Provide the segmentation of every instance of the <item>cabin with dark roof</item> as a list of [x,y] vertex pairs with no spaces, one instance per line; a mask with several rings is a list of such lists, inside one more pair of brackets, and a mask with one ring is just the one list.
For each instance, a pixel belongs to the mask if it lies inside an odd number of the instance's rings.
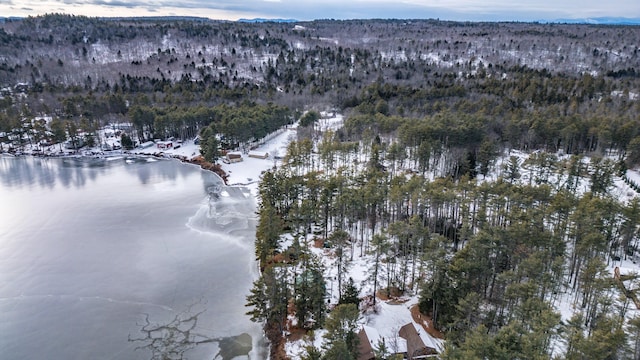
[[375,329],[363,325],[357,336],[359,341],[358,346],[358,356],[357,360],[375,360],[375,356],[374,349],[378,344],[380,337]]
[[400,337],[406,340],[407,344],[407,359],[411,360],[414,359],[421,359],[434,356],[438,354],[437,346],[430,335],[423,329],[419,328],[413,323],[408,323],[401,328],[399,332]]

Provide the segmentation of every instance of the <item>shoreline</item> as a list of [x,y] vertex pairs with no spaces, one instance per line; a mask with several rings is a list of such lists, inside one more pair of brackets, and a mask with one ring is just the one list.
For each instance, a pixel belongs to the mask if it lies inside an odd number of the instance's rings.
[[[222,157],[214,163],[208,162],[201,157],[199,145],[195,144],[191,139],[181,143],[177,147],[165,150],[152,148],[136,148],[129,150],[122,149],[105,151],[98,147],[87,147],[77,150],[61,149],[57,144],[46,147],[38,147],[34,145],[27,145],[20,151],[10,151],[6,148],[0,154],[8,156],[29,156],[41,158],[109,158],[121,156],[147,156],[162,159],[176,159],[182,162],[197,165],[203,169],[217,174],[226,186],[243,186],[249,188],[252,194],[258,201],[258,185],[262,173],[279,165],[282,157],[286,152],[288,143],[292,140],[296,131],[296,127],[286,127],[267,136],[268,140],[260,143],[254,150],[267,154],[266,158],[257,159],[250,156],[248,151],[242,153],[242,161],[229,164],[222,162]],[[109,139],[110,144],[114,139]]]
[[[27,153],[13,154],[6,152],[0,153],[0,158],[4,157],[18,159],[22,158],[45,159],[75,159],[79,161],[102,160],[108,161],[109,158],[115,158],[123,160],[130,158],[151,158],[161,160],[176,160],[185,165],[195,165],[205,171],[213,173],[222,181],[225,187],[234,187],[238,188],[242,187],[249,188],[248,184],[241,184],[237,183],[231,184],[228,183],[228,175],[222,168],[221,164],[217,163],[214,164],[206,161],[198,154],[192,157],[177,154],[116,151],[98,154],[86,151],[73,154],[31,154]],[[271,346],[269,340],[264,334],[264,328],[263,324],[256,324],[257,329],[259,329],[261,333],[251,334],[253,351],[258,356],[263,356],[269,353]],[[260,271],[255,259],[253,250],[247,252],[247,265],[253,281],[257,280],[260,275]],[[252,214],[257,208],[258,197],[252,191],[251,196],[247,196],[247,199],[251,198],[252,208]],[[255,167],[249,170],[256,171]],[[254,242],[251,242],[251,246],[254,247]],[[251,232],[255,235],[255,229]]]
[[96,153],[97,152],[74,154],[53,154],[41,153],[43,154],[25,153],[15,154],[8,152],[2,152],[0,155],[5,156],[14,157],[27,156],[37,158],[73,158],[96,159],[103,159],[123,156],[144,157],[151,157],[159,159],[173,159],[178,160],[184,163],[197,165],[204,170],[210,171],[215,173],[223,180],[224,184],[228,186],[228,179],[229,175],[224,171],[219,163],[212,163],[203,159],[201,155],[197,155],[191,158],[184,155],[160,153],[143,153],[123,151],[119,153],[109,153],[105,154],[104,152]]
[[[5,227],[20,229],[7,232],[18,239],[27,239],[51,245],[53,250],[40,254],[38,248],[25,253],[46,265],[33,272],[34,279],[50,276],[47,270],[66,263],[70,276],[60,277],[70,287],[75,286],[85,292],[79,297],[67,296],[65,292],[54,302],[62,307],[77,300],[86,305],[92,315],[118,320],[123,327],[111,326],[107,320],[98,333],[109,327],[121,342],[117,345],[124,351],[142,344],[127,341],[127,334],[137,338],[146,336],[139,329],[147,312],[157,324],[166,324],[176,315],[192,315],[206,308],[207,315],[198,322],[204,324],[203,336],[219,338],[248,333],[253,339],[251,358],[262,358],[267,352],[261,327],[244,318],[244,299],[256,276],[252,249],[253,221],[241,218],[246,214],[252,214],[255,207],[253,199],[244,197],[245,190],[227,188],[228,196],[221,199],[212,219],[206,211],[207,192],[212,186],[224,186],[218,177],[195,167],[169,159],[127,154],[114,154],[100,158],[84,157],[51,157],[0,155],[2,185],[0,192],[10,196],[3,197],[5,210],[15,208],[20,210],[10,212]],[[94,276],[114,280],[113,285],[94,297],[92,285],[102,281],[86,282]],[[56,252],[66,244],[81,253],[65,260]],[[214,357],[216,344],[198,346],[198,352]],[[217,279],[212,277],[223,261],[229,262],[219,274],[231,274]],[[217,292],[217,288],[233,295],[233,301],[223,300]],[[45,237],[31,235],[31,228],[48,230]],[[151,283],[146,280],[161,271],[168,274]],[[52,291],[37,291],[42,281],[32,281],[35,290],[26,291],[48,294]],[[124,274],[131,285],[120,284],[116,279]],[[223,319],[233,319],[234,326],[225,327]],[[87,234],[77,245],[73,245],[86,228]],[[58,245],[51,242],[59,232],[62,236]],[[74,230],[73,236],[69,236],[60,225]],[[123,266],[114,266],[113,262],[126,258],[132,260],[122,261]],[[83,340],[87,348],[94,349],[94,342]],[[27,270],[20,274],[31,274],[32,266],[25,262]],[[97,339],[95,349],[101,349],[100,337],[91,337]],[[96,256],[97,261],[84,261],[90,256]],[[63,342],[53,339],[49,343],[56,345]],[[101,251],[84,251],[93,246]],[[75,273],[82,273],[80,279],[73,278]],[[179,296],[172,295],[177,289],[181,292]],[[56,192],[57,196],[40,196]],[[218,215],[225,221],[216,222]],[[56,276],[67,271],[55,271]],[[96,266],[103,261],[106,267]],[[83,324],[86,317],[78,317]],[[90,270],[76,272],[84,267]],[[100,354],[103,350],[91,351]]]

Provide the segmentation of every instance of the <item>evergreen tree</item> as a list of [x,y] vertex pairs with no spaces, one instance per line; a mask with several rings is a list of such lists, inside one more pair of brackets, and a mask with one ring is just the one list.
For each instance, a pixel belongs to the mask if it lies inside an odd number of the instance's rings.
[[640,223],[640,200],[635,196],[628,205],[621,210],[624,216],[624,221],[621,227],[621,244],[625,259],[629,255],[634,255],[633,245],[633,241],[636,237],[638,232],[638,226]]
[[[321,263],[316,258],[312,258],[306,261],[306,266],[296,281],[295,297],[296,315],[299,325],[308,329],[315,329],[323,326],[326,312],[326,304],[325,300],[326,292],[326,287]],[[310,256],[305,253],[304,257]]]
[[[328,348],[327,355],[336,351],[340,350],[339,354],[344,355],[345,348],[351,356],[343,359],[353,358],[354,359],[358,357],[358,341],[357,332],[360,315],[359,311],[356,305],[352,304],[342,304],[335,307],[325,322],[325,328],[327,332],[324,336],[327,340]],[[331,359],[341,359],[332,357]]]
[[341,229],[337,229],[329,236],[328,240],[330,244],[335,251],[337,257],[336,262],[339,293],[340,297],[342,294],[342,287],[344,275],[346,273],[345,269],[349,263],[349,257],[345,256],[345,252],[347,245],[348,241],[350,241],[350,237],[348,233]]
[[304,360],[321,360],[323,355],[320,349],[319,349],[312,345],[310,345],[305,347],[305,354],[302,355],[301,359]]
[[279,246],[279,239],[283,229],[282,220],[280,216],[268,202],[263,202],[259,212],[259,220],[256,232],[256,256],[262,269],[266,268],[267,262],[271,256],[275,254]]
[[626,351],[626,343],[627,337],[619,320],[603,314],[591,329],[589,336],[579,336],[575,339],[566,356],[567,359],[609,359],[613,360],[623,358]]
[[309,125],[314,125],[316,121],[320,119],[320,114],[316,111],[312,110],[307,112],[300,118],[299,126],[304,127],[311,126]]
[[322,359],[325,360],[353,360],[358,359],[352,352],[347,344],[345,340],[340,339],[331,343]]
[[640,359],[640,316],[636,316],[628,321],[627,332],[629,334],[629,338],[632,340],[631,347],[632,358],[635,360]]
[[216,128],[211,125],[204,128],[200,133],[200,152],[203,156],[205,160],[212,163],[216,162],[219,156],[219,146],[220,146],[215,129]]
[[358,306],[360,301],[359,296],[359,291],[355,284],[355,283],[352,277],[349,278],[344,286],[344,290],[343,290],[339,300],[339,304],[354,304]]
[[371,272],[369,280],[373,282],[373,291],[372,295],[373,301],[373,306],[375,307],[377,295],[378,287],[378,279],[380,271],[382,256],[386,254],[386,253],[390,247],[387,237],[383,234],[377,234],[373,236],[372,244],[374,249],[375,255],[372,272]]
[[67,136],[64,122],[62,121],[58,118],[54,118],[51,123],[50,126],[51,128],[53,141],[59,144],[59,147],[61,151],[62,149],[62,143],[67,140]]
[[288,281],[285,268],[276,266],[271,266],[266,268],[261,277],[255,281],[251,293],[247,298],[247,302],[246,306],[254,308],[246,314],[251,315],[251,320],[257,322],[265,321],[277,323],[283,327],[287,312],[287,306],[289,294],[288,285]]
[[613,176],[615,173],[615,167],[612,161],[596,157],[591,159],[591,193],[603,195],[607,193],[609,189],[613,186]]
[[246,314],[250,316],[250,320],[254,322],[264,322],[269,316],[269,303],[267,287],[264,276],[260,276],[253,284],[253,286],[250,291],[250,295],[247,296],[247,302],[245,306],[254,308],[246,313]]
[[121,144],[124,149],[129,150],[133,149],[134,148],[134,144],[131,138],[125,133],[124,132],[121,136]]
[[519,179],[521,175],[520,170],[520,159],[515,156],[510,156],[509,158],[509,162],[505,165],[506,177],[509,181],[509,182],[514,184],[515,180]]
[[376,359],[385,360],[390,356],[390,351],[385,342],[384,338],[380,339],[377,344],[373,344],[375,345],[374,351],[375,357]]

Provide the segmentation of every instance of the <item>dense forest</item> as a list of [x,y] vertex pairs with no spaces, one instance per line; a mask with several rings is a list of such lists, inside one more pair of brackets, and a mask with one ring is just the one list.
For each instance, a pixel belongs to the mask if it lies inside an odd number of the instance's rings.
[[[636,197],[638,186],[625,178],[626,170],[640,164],[640,27],[519,23],[464,23],[430,20],[389,20],[319,21],[295,23],[242,23],[200,20],[99,19],[55,14],[0,23],[0,151],[15,151],[29,143],[55,143],[82,136],[90,144],[105,124],[130,123],[132,140],[200,137],[202,155],[214,162],[222,149],[238,149],[299,118],[298,139],[290,144],[281,167],[262,176],[255,254],[263,274],[248,297],[251,318],[265,323],[274,358],[282,357],[282,334],[292,313],[303,332],[326,328],[326,349],[308,348],[308,359],[357,359],[355,332],[359,308],[365,305],[358,288],[370,288],[374,308],[380,293],[419,296],[419,307],[446,336],[444,359],[640,359],[640,319],[632,316],[634,292],[622,291],[609,270],[618,262],[637,257],[640,204]],[[340,303],[327,314],[325,266],[311,251],[317,240],[334,254]],[[341,275],[358,256],[371,259],[367,284],[358,284]],[[342,128],[320,131],[320,109],[346,114]],[[614,179],[625,179],[633,190],[621,197]],[[558,309],[569,300],[573,316],[563,320]]]
[[[276,343],[287,322],[287,301],[294,301],[298,322],[310,330],[323,327],[333,313],[325,320],[324,279],[309,275],[322,271],[312,250],[319,238],[332,251],[340,298],[339,306],[352,303],[342,297],[354,291],[344,272],[358,258],[369,257],[368,279],[358,286],[369,288],[374,310],[377,296],[387,294],[419,295],[420,312],[430,315],[435,326],[446,333],[447,346],[442,359],[546,359],[554,357],[572,359],[637,359],[639,348],[631,346],[639,334],[638,317],[628,319],[635,312],[634,293],[622,293],[608,268],[637,255],[640,204],[636,196],[623,203],[613,181],[624,164],[598,156],[559,156],[546,152],[536,152],[524,160],[514,155],[501,162],[491,161],[464,168],[447,154],[457,153],[454,147],[426,137],[421,143],[395,135],[395,128],[374,132],[370,128],[384,128],[385,116],[378,116],[360,134],[377,134],[341,141],[339,133],[327,131],[314,143],[314,130],[289,146],[284,166],[263,176],[256,254],[264,273],[249,299],[255,318],[266,321]],[[349,337],[328,338],[323,359],[357,358],[357,345],[340,343]],[[569,302],[573,310],[570,321],[562,321],[558,308]],[[328,355],[344,347],[351,350],[351,355]],[[434,119],[416,120],[411,126],[425,126]],[[309,359],[316,359],[320,349],[309,349]],[[358,117],[350,117],[343,128],[348,129]],[[478,174],[483,168],[493,178]],[[363,298],[355,303],[366,308]]]
[[[241,23],[210,21],[110,20],[61,15],[50,15],[0,23],[0,132],[5,140],[12,131],[40,133],[35,137],[48,137],[31,121],[37,116],[50,116],[87,134],[107,123],[142,121],[150,132],[135,134],[139,138],[172,136],[190,137],[213,120],[206,108],[248,102],[277,104],[299,112],[309,108],[330,109],[356,114],[365,122],[377,114],[393,117],[385,125],[413,119],[450,117],[469,125],[468,132],[481,131],[471,140],[463,133],[445,137],[434,132],[448,131],[442,120],[427,136],[439,136],[441,141],[455,141],[476,152],[484,139],[499,147],[556,150],[574,153],[639,150],[637,132],[640,56],[638,52],[639,31],[637,27],[509,23],[460,23],[430,20],[320,21],[305,23]],[[25,134],[14,134],[12,139],[24,142]],[[640,155],[637,151],[628,158],[634,163]]]

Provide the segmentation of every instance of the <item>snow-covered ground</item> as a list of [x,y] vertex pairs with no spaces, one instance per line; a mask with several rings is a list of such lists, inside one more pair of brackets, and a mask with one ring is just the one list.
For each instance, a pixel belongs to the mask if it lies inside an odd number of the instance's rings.
[[257,198],[259,181],[263,172],[281,164],[281,158],[285,155],[288,144],[295,139],[296,133],[295,128],[288,128],[274,136],[273,138],[260,145],[252,151],[265,153],[269,156],[265,159],[250,157],[248,153],[242,154],[243,161],[240,162],[227,164],[219,161],[222,168],[228,175],[227,183],[231,186],[244,186],[250,189],[252,194]]
[[[259,183],[262,173],[280,164],[285,155],[288,144],[296,138],[296,128],[292,127],[276,132],[253,151],[268,153],[267,159],[249,157],[247,153],[242,154],[243,161],[229,164],[218,161],[228,176],[228,185],[247,187],[257,200]],[[375,329],[380,336],[385,338],[386,345],[402,347],[402,339],[398,339],[398,330],[407,323],[415,323],[411,315],[410,308],[418,303],[418,298],[415,294],[403,298],[398,301],[378,301],[375,310],[366,312],[361,319],[361,325]],[[199,155],[199,146],[189,140],[180,144],[178,149],[159,150],[155,144],[145,149],[136,148],[130,151],[103,151],[99,148],[83,149],[76,155],[83,156],[128,156],[132,154],[147,155],[152,154],[172,157],[179,156],[189,159]],[[494,181],[500,176],[504,176],[504,169],[511,156],[516,157],[521,165],[519,182],[525,184],[535,182],[535,169],[526,162],[532,154],[519,151],[510,151],[497,160],[487,177],[479,176],[478,181]],[[352,277],[360,290],[360,297],[371,295],[373,288],[367,280],[373,260],[371,255],[361,255],[357,249],[345,279]],[[327,272],[327,290],[331,292],[330,303],[335,305],[338,300],[334,259],[327,249],[313,248],[312,251],[321,259]],[[306,346],[311,345],[321,348],[323,343],[322,330],[315,332],[314,338],[305,338],[287,343],[285,348],[288,355],[298,359]],[[636,192],[618,176],[614,176],[614,188],[611,192],[623,205],[638,195]],[[343,117],[339,114],[323,113],[315,128],[322,132],[339,129],[343,123]],[[574,314],[573,296],[567,292],[559,296],[554,304],[565,322]],[[622,274],[640,273],[640,259],[630,259],[610,262],[608,268],[612,275],[616,266],[620,268]],[[566,182],[567,175],[557,171],[548,175],[548,182],[560,186]],[[577,191],[583,193],[589,190],[589,177],[584,177],[578,182]],[[633,182],[640,185],[640,170],[628,170],[627,177]],[[45,148],[45,153],[58,153],[60,149],[59,144]],[[563,353],[562,344],[554,344],[554,353],[559,354]],[[293,240],[288,236],[283,243],[283,251]],[[557,153],[558,161],[565,161],[570,157]],[[438,347],[442,347],[442,340],[430,338]],[[105,141],[112,146],[117,140],[114,136]],[[586,168],[589,164],[589,158],[585,156],[582,160]],[[25,153],[33,153],[34,148],[25,147]],[[631,306],[629,313],[637,314],[638,310]],[[72,151],[64,150],[64,154],[71,155]]]
[[[111,124],[99,131],[99,134],[102,142],[101,146],[85,147],[78,150],[67,149],[64,144],[56,144],[48,146],[25,145],[20,153],[29,155],[95,157],[118,157],[135,155],[148,156],[156,156],[172,158],[183,158],[190,159],[200,155],[200,147],[191,140],[187,140],[183,142],[174,141],[171,149],[159,149],[157,143],[149,142],[147,147],[137,147],[131,150],[121,150],[120,138],[112,135]],[[286,153],[287,144],[296,137],[295,126],[277,132],[267,137],[269,140],[259,145],[254,151],[268,153],[268,157],[264,159],[249,157],[247,153],[243,154],[243,162],[228,164],[218,161],[223,169],[228,175],[228,185],[244,186],[249,188],[254,196],[258,197],[258,184],[261,174],[279,163]],[[2,144],[5,151],[10,148],[8,144]],[[105,150],[101,147],[112,148],[118,148],[118,150]]]
[[[363,328],[372,327],[392,350],[402,350],[404,340],[398,336],[399,329],[409,323],[414,323],[419,330],[422,325],[415,322],[409,309],[418,304],[418,295],[414,294],[394,301],[377,301],[375,311],[367,311],[362,317],[360,323]],[[255,150],[270,153],[269,159],[256,159],[243,156],[243,162],[222,165],[224,170],[229,174],[229,184],[247,186],[251,188],[251,193],[257,196],[258,181],[262,172],[280,164],[274,157],[282,158],[285,154],[287,146],[295,137],[295,129],[289,129]],[[501,157],[494,165],[491,172],[485,177],[480,176],[478,181],[496,181],[499,176],[504,176],[504,167],[509,161],[509,156],[515,156],[521,165],[519,182],[524,184],[534,182],[534,169],[526,162],[531,154],[512,150]],[[360,256],[360,250],[356,249],[345,279],[352,277],[360,290],[361,298],[372,294],[372,285],[367,281],[373,261],[373,256],[365,254]],[[326,270],[327,289],[330,294],[330,303],[334,305],[338,302],[335,259],[329,250],[320,248],[312,248],[312,252],[320,258]],[[286,353],[292,358],[298,358],[305,353],[305,347],[311,345],[322,349],[324,330],[314,331],[313,337],[307,337],[293,341],[288,341],[285,347]],[[611,191],[623,205],[638,194],[620,178],[614,176],[614,187]],[[573,295],[568,292],[559,296],[554,304],[565,322],[574,314]],[[335,131],[343,125],[342,115],[322,113],[323,117],[317,123],[316,128],[322,132],[330,130]],[[640,273],[640,263],[635,263],[629,259],[610,263],[609,270],[613,274],[615,266],[619,266],[623,274]],[[566,174],[556,173],[549,174],[549,184],[566,184]],[[589,178],[582,178],[579,182],[577,192],[583,193],[589,190]],[[640,185],[640,171],[629,170],[627,176]],[[285,236],[281,250],[285,250],[294,240],[290,236]],[[444,341],[428,336],[428,340],[441,349]],[[556,354],[563,354],[563,344],[554,344]],[[559,161],[567,161],[571,156],[556,154]],[[585,168],[589,165],[590,159],[585,156],[582,161]],[[630,313],[636,312],[632,306]]]

